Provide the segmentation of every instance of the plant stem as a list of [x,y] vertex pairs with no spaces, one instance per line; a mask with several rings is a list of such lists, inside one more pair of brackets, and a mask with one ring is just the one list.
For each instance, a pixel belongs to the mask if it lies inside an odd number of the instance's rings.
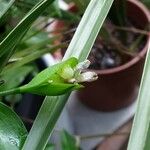
[[135,33],[143,34],[146,35],[150,35],[150,32],[145,30],[142,30],[137,28],[131,27],[133,28],[126,27],[122,27],[116,26],[114,25],[113,27],[118,30],[127,31]]
[[4,91],[0,91],[0,96],[3,96],[12,94],[16,94],[20,93],[20,89],[19,88],[15,88],[10,90]]

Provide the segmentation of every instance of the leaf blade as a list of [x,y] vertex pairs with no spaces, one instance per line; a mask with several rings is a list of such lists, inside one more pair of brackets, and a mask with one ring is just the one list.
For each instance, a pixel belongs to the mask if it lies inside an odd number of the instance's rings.
[[17,149],[18,150],[22,147],[27,135],[27,131],[19,117],[17,116],[15,112],[14,112],[7,106],[1,103],[0,104],[0,148],[5,148],[4,150],[8,150],[7,148],[10,147],[15,150]]
[[45,9],[46,8],[55,0],[41,0],[38,4],[33,7],[29,12],[20,22],[9,34],[0,44],[0,70],[2,70],[2,68],[6,63],[13,53],[14,53],[16,45],[19,43],[26,33],[32,24]]
[[134,150],[132,149],[141,150],[146,150],[148,145],[149,139],[148,141],[149,137],[148,136],[150,124],[149,116],[150,116],[150,96],[150,86],[149,88],[150,82],[150,77],[149,79],[150,73],[150,43],[149,41],[149,46],[147,54],[147,56],[143,73],[143,75],[140,87],[138,98],[138,105],[135,116],[132,129],[128,146],[128,150]]
[[[48,117],[44,119],[40,118],[39,116],[42,116],[42,112],[43,114],[45,113],[41,111],[39,112],[37,117],[30,132],[24,145],[24,149],[22,150],[28,150],[28,149],[31,144],[35,144],[36,146],[40,144],[44,146],[40,148],[44,148],[48,139],[51,134],[55,124],[57,121],[65,105],[70,94],[71,93],[67,94],[62,98],[64,98],[63,102],[61,99],[62,99],[61,95],[60,97],[46,97],[41,107],[41,110],[44,110],[44,107],[48,107],[48,104],[51,109],[51,111],[49,111],[49,117]],[[86,43],[80,43],[84,45],[81,48],[80,45],[79,54],[75,56],[78,58],[80,58],[80,61],[85,59],[87,58],[91,47],[97,35],[100,28],[101,27],[97,28],[96,28],[91,40],[90,44],[88,44],[88,50],[82,49]],[[73,38],[73,40],[76,40],[71,43],[72,44],[70,49],[66,51],[69,54],[65,55],[65,59],[69,59],[70,57],[74,57],[76,49],[73,48],[74,45],[80,36],[78,34],[81,32],[77,32],[79,33],[74,35],[77,37]],[[92,0],[91,3],[93,8],[93,2],[95,5],[96,1],[107,3],[108,4],[102,5],[106,7],[107,7],[104,14],[103,15],[101,25],[104,20],[113,1],[113,0]],[[44,139],[40,137],[36,140],[31,142],[31,140],[36,138],[36,133],[34,132],[38,130],[41,136],[42,135],[46,132],[46,136],[43,137],[46,139]],[[84,30],[84,32],[88,31],[84,29],[84,26],[78,25],[80,26],[80,29]],[[103,9],[98,9],[100,8],[96,7],[98,12],[99,12],[100,14]],[[42,119],[43,127],[39,126],[41,119]],[[48,131],[44,126],[45,126],[51,126]],[[88,22],[84,22],[89,25],[90,28],[91,26],[91,24],[87,21]],[[52,102],[54,103],[55,107],[51,107]],[[92,13],[93,10],[90,8],[91,12],[88,13]],[[86,37],[86,42],[88,38]],[[89,4],[89,8],[90,6],[91,4]],[[90,35],[91,34],[87,35],[90,36]],[[52,100],[55,99],[55,101]],[[49,121],[49,122],[46,121],[50,120]],[[110,3],[107,2],[112,2]],[[84,19],[84,14],[83,17]],[[90,31],[92,32],[91,29]],[[35,150],[37,149],[32,149]],[[83,54],[82,52],[83,50]],[[45,144],[43,144],[44,142]]]
[[[22,150],[30,150],[28,149],[36,150],[40,150],[45,148],[50,135],[51,134],[48,134],[52,132],[54,127],[57,120],[57,117],[59,117],[62,111],[62,109],[57,109],[64,107],[65,104],[70,94],[69,92],[68,94],[64,95],[60,97],[61,96],[48,97],[50,98],[45,99],[33,125],[30,133],[29,134],[28,138],[26,140]],[[43,132],[37,132],[37,127],[43,130],[41,131]],[[55,116],[53,115],[54,113],[55,115]],[[35,137],[37,138],[32,138]],[[42,125],[41,123],[42,121]]]
[[[63,59],[68,59],[70,56],[78,58],[80,62],[85,60],[89,54],[91,49],[103,23],[113,2],[113,0],[111,0],[103,1],[104,0],[95,1],[94,0],[89,3],[90,7],[88,7],[81,21],[73,38],[67,50]],[[102,13],[99,13],[100,12]]]

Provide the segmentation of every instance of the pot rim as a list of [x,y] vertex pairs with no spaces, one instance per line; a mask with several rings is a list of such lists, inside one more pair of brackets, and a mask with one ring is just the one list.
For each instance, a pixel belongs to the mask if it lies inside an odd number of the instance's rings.
[[[98,74],[102,75],[104,74],[108,74],[117,73],[124,70],[130,68],[128,67],[132,67],[135,64],[142,59],[144,59],[144,57],[147,51],[149,43],[150,43],[150,33],[147,37],[147,40],[145,45],[143,49],[138,53],[136,57],[133,58],[133,59],[122,65],[114,68],[108,69],[99,69],[101,70],[95,69],[89,69],[87,70],[91,70],[97,73]],[[145,15],[145,18],[146,16],[148,22],[150,22],[150,15],[149,11],[141,2],[134,0],[127,0],[131,3],[132,3],[141,9]]]

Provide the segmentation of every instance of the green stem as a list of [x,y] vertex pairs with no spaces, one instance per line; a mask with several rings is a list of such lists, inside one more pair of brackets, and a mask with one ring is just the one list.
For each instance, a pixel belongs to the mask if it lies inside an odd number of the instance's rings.
[[11,95],[12,94],[16,94],[20,93],[20,88],[15,88],[10,90],[4,91],[0,91],[0,96]]

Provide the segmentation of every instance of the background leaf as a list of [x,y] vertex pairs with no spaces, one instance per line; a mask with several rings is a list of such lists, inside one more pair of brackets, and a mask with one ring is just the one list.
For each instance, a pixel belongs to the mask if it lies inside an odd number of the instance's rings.
[[149,8],[150,8],[150,0],[140,0]]
[[7,1],[5,0],[0,0],[0,26],[2,26],[6,21],[9,17],[8,16],[10,9],[14,3],[16,1],[14,0]]
[[97,36],[100,30],[112,4],[113,0],[98,0],[96,1],[94,0],[90,2],[89,6],[86,10],[82,19],[71,41],[63,59],[67,59],[71,57],[75,57],[79,59],[80,62],[84,61],[88,56],[94,43]]
[[1,77],[2,80],[4,80],[4,85],[3,83],[0,87],[0,91],[8,90],[9,89],[16,87],[22,83],[25,78],[33,69],[33,67],[31,66],[23,66],[18,68],[12,69],[3,75]]
[[29,29],[34,21],[39,17],[39,15],[55,0],[41,0],[40,2],[33,7],[30,11],[10,33],[0,44],[0,71],[1,71],[3,67],[7,62],[10,57],[11,57],[14,52],[16,47],[21,40]]
[[55,150],[55,146],[52,144],[47,144],[45,149],[43,150]]
[[65,130],[61,132],[61,140],[62,150],[79,150],[79,148],[77,146],[76,139],[66,131]]
[[17,150],[21,149],[22,146],[25,140],[27,135],[27,131],[22,122],[19,118],[15,113],[15,112],[10,109],[10,108],[5,105],[1,103],[0,104],[0,149],[3,150]]

